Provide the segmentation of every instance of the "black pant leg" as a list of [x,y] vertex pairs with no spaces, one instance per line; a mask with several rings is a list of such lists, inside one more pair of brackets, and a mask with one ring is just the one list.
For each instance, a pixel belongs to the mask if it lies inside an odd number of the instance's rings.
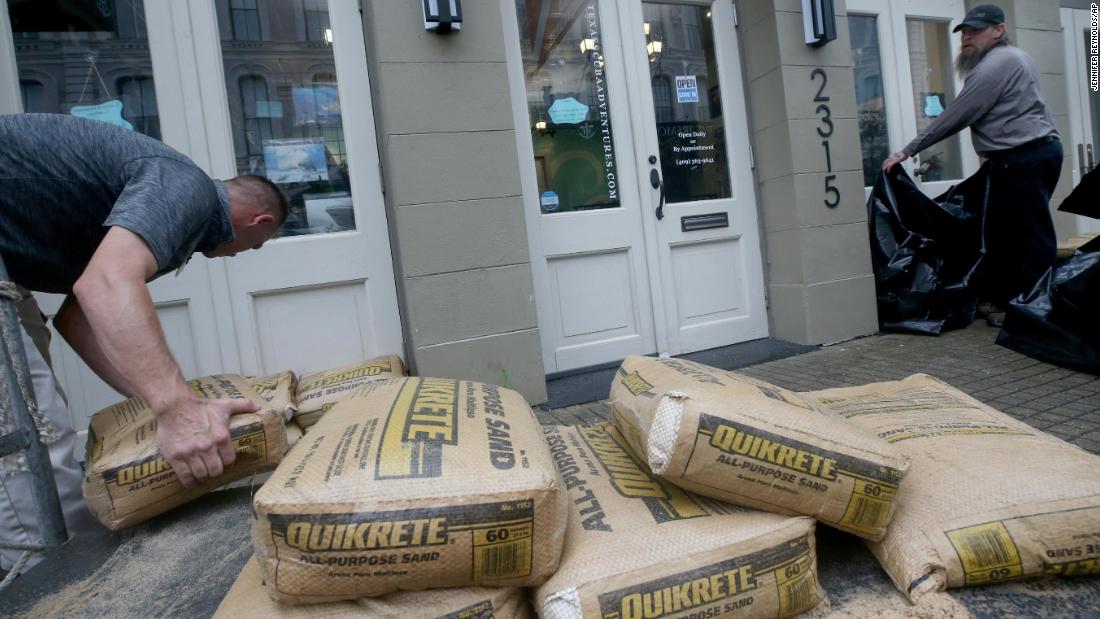
[[992,301],[1003,306],[1016,296],[1031,289],[1034,284],[1056,260],[1057,240],[1049,208],[1049,201],[1059,177],[1062,163],[1061,142],[1053,141],[1021,153],[995,158],[986,226],[986,295]]

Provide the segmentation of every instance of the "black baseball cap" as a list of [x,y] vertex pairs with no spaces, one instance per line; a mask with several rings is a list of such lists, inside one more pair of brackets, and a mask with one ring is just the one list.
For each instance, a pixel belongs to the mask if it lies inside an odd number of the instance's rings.
[[1003,10],[995,4],[983,4],[973,8],[967,13],[962,22],[953,29],[953,32],[957,32],[963,28],[968,27],[981,30],[986,28],[1004,23],[1005,17]]

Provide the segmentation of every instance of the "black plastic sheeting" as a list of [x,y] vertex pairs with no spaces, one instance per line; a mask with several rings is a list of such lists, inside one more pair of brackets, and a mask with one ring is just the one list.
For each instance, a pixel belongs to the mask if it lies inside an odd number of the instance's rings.
[[1044,361],[1100,374],[1100,236],[1085,244],[1068,259],[1045,273],[1029,293],[1020,296],[1010,302],[1003,327],[997,338],[997,343],[1016,351]]
[[868,204],[872,263],[875,276],[880,327],[884,331],[937,335],[946,330],[968,326],[974,319],[978,294],[978,273],[986,252],[983,237],[985,215],[988,202],[990,165],[985,164],[978,172],[933,200],[925,196],[900,166],[880,175],[873,188]]
[[1093,218],[1100,219],[1100,168],[1096,168],[1084,175],[1078,184],[1057,209],[1061,211],[1085,216]]

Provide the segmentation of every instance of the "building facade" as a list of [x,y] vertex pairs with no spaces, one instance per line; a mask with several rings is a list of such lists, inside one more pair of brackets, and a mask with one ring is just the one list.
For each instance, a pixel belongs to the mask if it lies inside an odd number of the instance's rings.
[[[85,115],[128,126],[183,151],[216,178],[262,173],[285,188],[293,208],[278,240],[234,259],[195,259],[180,276],[163,278],[150,286],[171,347],[185,373],[307,371],[387,353],[400,353],[416,373],[483,380],[516,388],[534,403],[546,400],[545,377],[616,362],[628,354],[686,353],[770,336],[806,344],[830,344],[877,331],[865,201],[880,164],[948,106],[962,85],[951,66],[960,44],[951,31],[973,3],[962,0],[849,0],[836,3],[837,39],[817,48],[805,44],[801,0],[464,0],[462,29],[445,35],[425,30],[420,3],[377,0],[93,0],[74,2],[9,0],[0,22],[0,113],[43,112]],[[1053,209],[1087,168],[1100,126],[1100,103],[1088,84],[1088,3],[1077,0],[1003,0],[1012,40],[1035,58],[1067,155]],[[979,163],[965,131],[904,164],[932,196],[977,170]],[[57,341],[58,368],[77,421],[118,398]],[[1055,214],[1060,236],[1086,231],[1095,223]],[[43,296],[47,312],[61,301]]]

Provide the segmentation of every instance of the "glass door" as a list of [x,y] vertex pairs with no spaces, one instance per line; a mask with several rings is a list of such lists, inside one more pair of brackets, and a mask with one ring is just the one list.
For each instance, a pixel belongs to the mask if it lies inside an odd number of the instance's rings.
[[[1066,63],[1066,73],[1070,135],[1066,142],[1067,157],[1073,161],[1072,180],[1075,187],[1083,176],[1093,170],[1100,159],[1100,91],[1093,89],[1090,59],[1095,57],[1091,51],[1091,28],[1089,10],[1061,9]],[[1100,232],[1100,220],[1078,216],[1077,221],[1078,232]]]
[[767,332],[761,260],[744,101],[732,7],[729,2],[612,2],[608,0],[514,0],[505,2],[505,23],[514,23],[518,33],[508,51],[516,123],[519,152],[531,158],[521,170],[545,368],[551,373],[616,361],[629,354],[683,353],[765,336]]
[[[901,149],[940,115],[962,87],[962,81],[954,71],[952,61],[959,51],[959,38],[950,31],[963,17],[966,8],[961,0],[849,0],[848,11],[865,183],[869,187],[877,177],[886,156]],[[969,142],[969,129],[963,131],[926,149],[902,165],[928,195],[936,196],[977,170],[980,163]]]
[[619,39],[619,14],[610,0],[504,0],[504,23],[514,25],[517,36],[507,38],[511,89],[519,153],[528,160],[520,165],[544,366],[548,374],[617,361],[630,354],[647,354],[657,351],[650,287],[658,285],[647,258],[634,155],[630,101],[637,93],[628,86]]
[[652,229],[651,259],[660,274],[661,286],[654,299],[666,348],[661,349],[675,355],[767,336],[763,271],[741,67],[731,4],[727,2],[647,2],[618,4],[623,25],[622,44],[637,96],[632,98],[632,117],[639,150],[634,162],[639,172],[643,222]]
[[[260,174],[280,186],[290,198],[291,212],[277,239],[231,259],[195,257],[178,276],[164,276],[149,285],[169,346],[186,376],[230,371],[256,374],[284,370],[317,370],[381,354],[402,353],[402,336],[380,178],[364,38],[357,0],[83,0],[71,2],[5,0],[0,30],[0,113],[40,111],[87,116],[145,133],[184,153],[213,178],[227,179],[239,174]],[[56,338],[54,355],[78,430],[86,415],[120,399]],[[41,307],[50,314],[60,305],[60,297],[45,296]]]
[[[8,0],[0,5],[0,65],[0,75],[11,73],[13,90],[0,86],[0,113],[45,113],[78,116],[112,124],[158,139],[191,154],[164,134],[166,127],[174,124],[171,114],[165,114],[161,90],[165,77],[157,72],[153,56],[157,47],[166,44],[166,31],[146,15],[146,6],[142,1],[106,0],[95,2],[32,2],[24,0]],[[235,347],[231,338],[222,337],[211,261],[199,257],[178,275],[162,277],[148,286],[169,347],[184,375],[192,377],[226,370],[226,353]],[[67,395],[73,427],[82,432],[93,412],[120,401],[121,396],[96,376],[55,331],[50,345],[55,372]],[[42,312],[55,316],[65,296],[35,293]],[[17,95],[5,103],[7,92]]]

